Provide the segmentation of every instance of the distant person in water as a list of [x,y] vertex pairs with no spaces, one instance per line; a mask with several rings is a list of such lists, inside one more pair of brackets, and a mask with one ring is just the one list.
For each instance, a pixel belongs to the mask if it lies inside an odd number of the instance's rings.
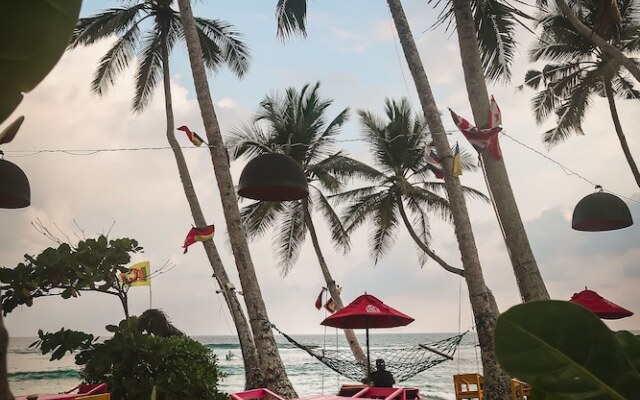
[[395,382],[394,378],[390,371],[386,370],[386,367],[384,359],[376,359],[376,371],[371,372],[371,381],[373,386],[378,387],[392,387]]

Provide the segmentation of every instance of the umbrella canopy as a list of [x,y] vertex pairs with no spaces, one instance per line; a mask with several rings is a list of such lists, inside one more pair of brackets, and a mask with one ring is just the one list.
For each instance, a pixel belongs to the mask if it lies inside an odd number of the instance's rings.
[[360,296],[347,306],[326,318],[321,324],[327,326],[345,329],[389,328],[394,327],[404,326],[414,321],[415,319],[388,306],[374,296],[366,294]]
[[367,379],[370,380],[371,373],[370,370],[369,333],[369,328],[387,328],[404,326],[414,321],[413,318],[386,305],[374,296],[364,293],[342,309],[331,315],[321,322],[322,325],[344,329],[366,329],[367,365]]
[[604,298],[594,291],[586,289],[572,296],[570,301],[580,305],[588,309],[603,319],[618,319],[631,316],[634,313]]

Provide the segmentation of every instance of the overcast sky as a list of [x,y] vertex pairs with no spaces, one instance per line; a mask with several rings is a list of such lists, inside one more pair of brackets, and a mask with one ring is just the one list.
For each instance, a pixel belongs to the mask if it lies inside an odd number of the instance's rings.
[[[83,155],[87,152],[37,152],[43,150],[132,149],[167,146],[161,86],[146,113],[135,115],[129,110],[133,93],[132,71],[127,72],[103,98],[90,93],[89,86],[98,60],[113,42],[107,39],[94,46],[67,53],[53,71],[24,101],[15,114],[27,117],[15,141],[3,146],[6,159],[22,167],[31,182],[32,206],[18,210],[0,210],[0,265],[11,267],[22,261],[24,253],[34,255],[54,244],[30,225],[36,220],[74,242],[110,231],[110,238],[129,237],[137,239],[146,251],[134,256],[134,261],[150,260],[153,270],[170,261],[177,267],[152,281],[153,306],[166,311],[175,325],[190,335],[232,335],[235,331],[200,243],[183,255],[181,245],[192,221],[171,150],[112,151]],[[565,300],[586,287],[637,313],[631,318],[606,322],[611,328],[640,330],[640,224],[623,230],[603,233],[571,231],[571,214],[576,203],[595,189],[580,176],[626,198],[634,219],[640,221],[640,195],[617,140],[604,99],[594,101],[584,125],[586,136],[576,137],[547,151],[540,138],[550,124],[537,127],[530,108],[531,91],[516,91],[528,68],[527,51],[534,36],[522,33],[511,84],[488,86],[502,108],[504,131],[525,146],[503,136],[500,140],[510,179],[537,261],[552,298]],[[382,115],[385,98],[408,97],[416,110],[420,106],[385,1],[310,1],[307,38],[283,43],[275,37],[275,0],[211,1],[195,3],[194,14],[229,21],[241,32],[251,49],[252,61],[249,73],[240,81],[226,70],[210,76],[209,84],[223,132],[249,121],[264,96],[275,91],[321,81],[320,95],[336,100],[328,112],[332,117],[348,106],[352,115],[339,137],[341,146],[353,157],[369,163],[371,157],[360,137],[361,127],[354,111],[364,109]],[[326,259],[347,303],[366,291],[416,319],[414,323],[392,332],[453,332],[469,329],[473,324],[465,283],[430,261],[421,269],[415,247],[406,232],[399,230],[393,249],[375,265],[369,256],[367,243],[371,226],[366,224],[353,235],[351,252],[345,255],[331,248],[325,225],[318,223]],[[320,323],[326,314],[314,308],[314,301],[324,283],[309,239],[290,275],[282,278],[268,235],[250,246],[270,320],[286,333],[324,333]],[[456,35],[441,28],[429,30],[437,14],[424,0],[403,2],[439,108],[450,108],[472,120],[462,75]],[[39,328],[53,332],[63,327],[105,334],[104,326],[123,318],[118,299],[84,292],[78,299],[38,298],[32,307],[17,308],[5,320],[11,336],[35,336]],[[485,278],[502,311],[519,302],[519,294],[492,205],[480,202],[468,203]],[[207,221],[216,225],[215,241],[235,285],[240,287],[227,239],[226,229],[209,154],[205,147],[184,150]],[[180,43],[170,63],[176,127],[184,124],[205,136],[187,59]],[[462,266],[452,226],[432,217],[433,249],[451,264]],[[637,130],[637,103],[617,102],[632,153],[640,159],[640,140]],[[149,306],[149,290],[143,286],[130,289],[132,314],[139,314]],[[488,193],[481,173],[462,175],[462,183]],[[84,1],[83,17],[114,5],[112,1]],[[455,132],[449,140],[473,151],[462,135]],[[232,172],[236,184],[243,164],[234,162]],[[182,146],[190,146],[183,133],[175,131]],[[443,114],[446,129],[455,129],[450,117]],[[569,169],[564,169],[545,157],[549,157]]]

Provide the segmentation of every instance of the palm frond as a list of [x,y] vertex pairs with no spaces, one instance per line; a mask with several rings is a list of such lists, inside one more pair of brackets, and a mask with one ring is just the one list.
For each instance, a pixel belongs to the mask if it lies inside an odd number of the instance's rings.
[[632,100],[640,100],[640,92],[635,87],[634,81],[630,80],[625,77],[621,75],[617,75],[613,80],[613,86],[615,93],[625,99]]
[[[151,101],[153,92],[162,73],[163,67],[162,52],[163,40],[159,35],[151,34],[145,39],[141,55],[141,60],[138,67],[136,75],[136,81],[135,94],[133,102],[133,109],[137,112],[142,112],[146,106]],[[168,65],[168,60],[164,60],[166,61]]]
[[132,59],[136,44],[140,35],[140,31],[138,25],[134,25],[120,38],[116,42],[101,59],[91,84],[91,90],[99,95],[103,95],[110,86],[114,84],[116,78],[123,70],[127,68],[131,59]]
[[350,238],[348,233],[344,227],[338,215],[326,196],[321,191],[310,185],[314,192],[314,197],[317,201],[313,204],[317,204],[317,209],[321,212],[324,219],[329,225],[333,242],[343,253],[347,253],[350,248]]
[[297,33],[306,38],[306,12],[307,0],[278,0],[276,9],[277,29],[277,36],[285,39]]
[[237,77],[241,78],[247,73],[250,62],[250,52],[247,44],[243,41],[243,37],[230,23],[215,19],[196,18],[196,22],[203,51],[203,60],[209,69],[216,70],[222,60]]
[[251,159],[266,152],[270,152],[269,141],[265,133],[258,124],[246,124],[232,129],[226,136],[225,146],[231,150],[231,158],[235,160],[245,155],[249,159]]
[[396,235],[398,222],[397,209],[395,202],[394,196],[390,195],[383,198],[377,203],[378,207],[373,210],[372,221],[373,219],[373,230],[369,240],[370,246],[370,251],[376,265],[378,260],[386,254],[394,240]]
[[344,192],[337,196],[331,196],[338,198],[347,199],[351,198],[352,200],[345,210],[342,220],[346,230],[350,233],[363,224],[372,214],[378,208],[378,204],[391,195],[389,191],[382,191],[376,188],[368,187],[370,188],[360,188],[352,191]]
[[304,220],[304,212],[300,200],[293,202],[286,202],[286,206],[279,215],[277,231],[273,238],[273,244],[275,247],[279,260],[278,264],[284,277],[288,274],[298,258],[301,248],[304,242],[307,230]]
[[100,40],[108,37],[112,35],[120,35],[129,30],[132,25],[136,24],[136,19],[139,12],[145,9],[146,4],[143,2],[128,8],[112,8],[104,11],[91,17],[81,18],[74,29],[69,45],[70,50],[79,46],[86,46],[91,45]]
[[240,216],[248,236],[252,239],[263,235],[274,226],[279,213],[284,209],[283,203],[277,202],[258,201],[243,207],[240,211]]
[[[429,246],[431,240],[430,227],[430,222],[427,214],[424,209],[410,199],[407,203],[407,207],[413,218],[411,229],[416,232],[416,233],[424,245]],[[427,255],[422,249],[418,243],[415,243],[420,266],[423,266],[427,261],[429,257]]]

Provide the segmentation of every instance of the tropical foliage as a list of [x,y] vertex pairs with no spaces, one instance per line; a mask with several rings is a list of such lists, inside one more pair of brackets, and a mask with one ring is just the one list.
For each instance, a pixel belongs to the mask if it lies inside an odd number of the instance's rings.
[[94,291],[111,295],[119,299],[126,317],[128,315],[127,292],[129,287],[118,280],[118,274],[128,271],[126,266],[131,260],[131,255],[143,251],[135,239],[123,238],[109,240],[106,236],[101,235],[96,239],[84,239],[74,246],[62,242],[57,248],[48,248],[36,256],[25,255],[25,261],[20,263],[13,268],[0,267],[0,280],[2,292],[2,308],[5,316],[19,305],[33,306],[34,299],[45,296],[60,296],[66,299],[79,296],[82,291]]
[[[640,101],[640,92],[634,86],[634,80],[618,62],[576,31],[563,14],[553,8],[540,16],[539,24],[543,33],[530,51],[531,61],[545,61],[550,62],[541,70],[529,70],[525,77],[525,85],[540,91],[532,100],[532,105],[537,122],[542,123],[555,113],[556,126],[544,133],[543,139],[546,144],[552,146],[564,141],[574,134],[584,135],[583,122],[587,111],[592,104],[594,97],[606,97],[609,103],[611,115],[628,162],[640,186],[640,175],[626,143],[615,105],[615,97]],[[637,17],[639,3],[634,0],[618,1],[614,13],[603,5],[610,2],[592,1],[582,2],[580,10],[584,21],[595,32],[628,55],[636,55],[640,49],[640,43],[637,39],[640,32],[640,21]]]
[[179,398],[224,400],[226,395],[218,391],[218,382],[224,375],[218,371],[215,355],[204,345],[185,336],[172,336],[166,337],[142,333],[136,316],[121,321],[118,325],[107,325],[106,330],[114,334],[111,338],[101,341],[88,334],[63,329],[53,334],[39,332],[40,340],[32,345],[40,348],[43,354],[52,353],[51,359],[59,359],[67,352],[78,352],[75,357],[76,363],[81,366],[80,377],[87,383],[107,383],[113,400],[128,400],[148,398],[154,390],[158,400],[166,400]]
[[[326,114],[333,101],[319,97],[319,84],[305,85],[299,92],[294,88],[287,88],[282,95],[266,96],[262,102],[253,123],[230,134],[227,144],[232,148],[233,158],[244,156],[251,158],[266,152],[285,153],[300,165],[306,177],[310,193],[306,198],[297,201],[277,202],[258,201],[241,209],[241,216],[249,235],[257,236],[271,229],[277,229],[274,241],[283,275],[287,274],[295,263],[308,232],[311,239],[326,286],[338,310],[344,306],[339,289],[324,258],[312,215],[313,211],[319,212],[329,224],[333,245],[345,251],[349,249],[349,237],[325,193],[334,193],[342,189],[345,181],[353,177],[366,175],[371,172],[370,168],[334,149],[335,138],[348,115],[348,109],[341,110],[334,119],[328,120]],[[353,331],[347,328],[344,333],[356,359],[365,362],[366,358]]]
[[[430,212],[448,221],[452,221],[443,181],[435,179],[424,157],[425,147],[430,141],[430,135],[424,119],[420,114],[413,112],[406,98],[399,101],[387,99],[385,103],[385,118],[381,118],[368,111],[362,110],[358,112],[363,128],[364,139],[370,147],[374,165],[378,168],[364,176],[372,185],[346,191],[337,195],[337,199],[350,202],[345,212],[345,224],[350,232],[368,221],[373,221],[373,229],[369,242],[371,246],[372,255],[376,262],[387,252],[395,240],[397,229],[402,221],[405,227],[416,234],[414,238],[419,246],[420,263],[424,263],[425,259],[424,245],[428,247],[430,240]],[[476,169],[471,155],[463,152],[461,156],[463,170],[470,171]],[[464,186],[464,191],[470,198],[487,199],[484,195],[473,189]],[[411,220],[405,219],[404,215],[412,216]]]
[[[91,45],[100,40],[116,35],[117,39],[111,48],[101,59],[90,89],[101,96],[114,83],[119,74],[129,66],[132,60],[139,59],[135,75],[135,95],[133,99],[133,109],[139,112],[143,110],[152,98],[153,91],[162,76],[164,58],[163,49],[169,54],[179,40],[184,39],[184,32],[179,13],[172,8],[173,0],[141,0],[129,2],[128,7],[111,8],[91,17],[81,18],[75,29],[69,47],[86,46]],[[248,69],[249,56],[247,46],[241,41],[241,35],[228,23],[216,19],[196,18],[196,24],[203,52],[203,60],[207,68],[215,70],[222,64],[226,64],[233,73],[241,77]]]
[[341,151],[335,150],[336,137],[348,116],[348,109],[344,109],[328,122],[326,114],[333,101],[320,98],[318,91],[320,84],[306,85],[299,91],[294,88],[287,88],[282,95],[268,95],[260,102],[260,109],[254,119],[254,123],[235,130],[228,135],[227,145],[232,151],[232,159],[243,157],[252,158],[267,152],[285,153],[301,165],[309,185],[310,195],[303,200],[284,202],[256,202],[243,208],[240,213],[250,236],[262,235],[272,228],[279,230],[273,239],[284,275],[295,263],[311,223],[305,216],[315,210],[319,211],[329,224],[332,241],[336,247],[345,251],[349,249],[349,237],[325,193],[335,193],[344,187],[345,180],[369,174],[372,170],[364,164],[348,157]]
[[499,317],[496,328],[495,341],[496,354],[501,365],[510,375],[525,381],[533,387],[535,398],[590,399],[629,399],[637,397],[637,391],[640,384],[640,338],[627,331],[613,332],[592,312],[579,305],[562,301],[539,301],[514,306]]
[[[92,17],[82,19],[76,28],[71,47],[92,44],[103,38],[114,35],[118,38],[115,44],[103,57],[96,72],[92,87],[95,92],[102,94],[115,80],[118,74],[128,66],[133,57],[137,54],[136,92],[133,103],[134,110],[142,111],[150,99],[158,79],[162,74],[166,117],[166,136],[174,155],[182,185],[196,226],[207,226],[183,153],[175,136],[175,127],[172,103],[169,56],[177,41],[186,37],[180,14],[172,9],[173,0],[128,1],[129,7],[111,9]],[[197,37],[202,49],[202,61],[205,67],[214,70],[225,63],[240,78],[248,69],[249,53],[239,34],[227,23],[222,21],[196,18],[194,22]],[[225,296],[237,330],[243,353],[247,388],[261,387],[261,368],[248,324],[238,300],[235,296]],[[227,287],[229,280],[215,245],[210,240],[203,245],[220,288]],[[248,297],[250,290],[244,290]]]

